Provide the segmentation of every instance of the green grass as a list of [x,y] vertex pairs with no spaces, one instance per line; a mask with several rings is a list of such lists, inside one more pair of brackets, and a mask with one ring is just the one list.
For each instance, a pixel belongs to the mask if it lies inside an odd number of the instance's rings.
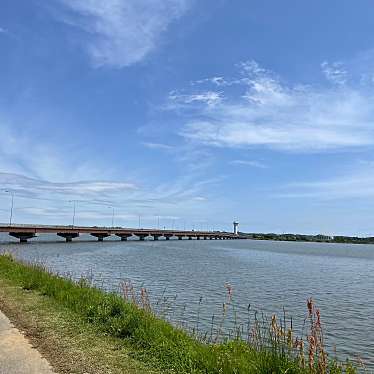
[[[227,343],[217,344],[205,344],[192,337],[185,332],[158,318],[153,314],[126,301],[117,294],[109,294],[90,286],[83,281],[77,283],[50,273],[40,266],[21,263],[8,256],[0,256],[0,278],[15,286],[21,287],[24,291],[36,292],[45,298],[52,301],[56,308],[63,308],[69,312],[71,319],[80,319],[93,328],[98,335],[102,334],[122,342],[127,346],[131,347],[131,356],[138,361],[147,363],[148,367],[164,372],[185,373],[218,373],[223,374],[230,373],[311,373],[309,369],[302,368],[297,359],[273,349],[255,349],[243,341],[235,340]],[[356,373],[350,365],[344,367],[335,363],[330,363],[327,372],[332,373]],[[317,368],[312,372],[318,372]]]
[[161,374],[160,370],[152,366],[152,363],[141,362],[133,357],[134,348],[121,339],[108,336],[103,333],[93,325],[86,322],[75,313],[57,303],[49,297],[40,295],[37,291],[26,291],[19,287],[15,286],[10,282],[0,276],[0,309],[10,318],[14,325],[24,333],[30,342],[50,363],[56,373],[81,374]]

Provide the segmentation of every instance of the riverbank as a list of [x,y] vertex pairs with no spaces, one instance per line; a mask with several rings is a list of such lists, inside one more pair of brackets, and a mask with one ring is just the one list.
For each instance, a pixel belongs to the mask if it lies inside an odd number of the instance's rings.
[[[309,373],[309,369],[303,368],[299,358],[293,358],[283,350],[274,349],[255,349],[242,341],[235,341],[224,344],[203,344],[184,332],[157,318],[150,312],[127,302],[118,295],[106,294],[101,291],[90,287],[83,281],[77,284],[49,273],[41,267],[19,263],[8,256],[0,256],[0,307],[16,326],[22,330],[50,363],[58,373],[159,373],[163,372],[188,373]],[[329,364],[327,370],[331,373],[339,373],[344,371],[336,365]],[[347,368],[346,373],[354,373],[353,369]]]

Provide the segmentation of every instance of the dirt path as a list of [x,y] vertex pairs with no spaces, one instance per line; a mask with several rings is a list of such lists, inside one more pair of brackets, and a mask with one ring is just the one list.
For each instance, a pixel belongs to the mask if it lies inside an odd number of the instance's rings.
[[20,331],[13,327],[8,318],[4,314],[0,312],[0,374],[54,374],[50,365],[40,354],[36,349],[35,350]]

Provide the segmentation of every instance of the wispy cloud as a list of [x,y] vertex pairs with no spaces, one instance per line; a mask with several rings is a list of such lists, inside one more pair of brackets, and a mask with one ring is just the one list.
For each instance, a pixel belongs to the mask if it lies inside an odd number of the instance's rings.
[[102,199],[109,198],[116,194],[122,194],[127,192],[136,190],[137,188],[134,184],[124,182],[102,181],[81,181],[66,183],[51,182],[49,181],[32,178],[17,174],[0,172],[0,182],[4,190],[5,189],[10,190],[19,195],[24,197],[52,199],[58,197],[61,199],[67,199],[71,198],[78,199]]
[[[9,195],[4,190],[13,191],[16,197],[15,220],[20,223],[26,220],[38,222],[54,222],[59,223],[70,222],[71,214],[71,200],[79,201],[79,217],[82,224],[100,224],[105,210],[108,205],[116,207],[116,216],[118,220],[123,216],[121,224],[132,225],[130,217],[158,215],[175,216],[183,210],[185,218],[196,209],[200,209],[199,201],[195,199],[203,194],[214,182],[190,174],[166,183],[149,183],[147,179],[142,182],[138,177],[136,181],[119,177],[118,170],[110,170],[109,164],[103,165],[95,156],[81,157],[86,155],[65,143],[63,149],[41,137],[35,143],[33,134],[16,126],[10,127],[0,121],[0,187],[0,199],[4,207],[8,205]],[[164,144],[152,143],[145,145],[154,148],[170,149]],[[53,209],[59,209],[66,214],[53,215]],[[1,221],[6,219],[8,212],[3,210]],[[35,208],[42,209],[38,215]],[[128,217],[124,217],[124,212]]]
[[215,76],[217,77],[206,78],[191,82],[192,85],[204,84],[205,83],[210,83],[214,84],[218,86],[223,86],[228,85],[228,83],[224,77],[220,76]]
[[175,149],[175,147],[171,145],[161,143],[149,142],[142,142],[142,145],[150,149],[155,149],[167,151],[170,151]]
[[[125,171],[116,169],[116,162],[110,164],[107,159],[103,160],[101,156],[84,149],[78,144],[69,144],[69,142],[56,142],[14,122],[6,122],[0,118],[0,201],[2,206],[8,207],[10,195],[3,190],[13,191],[15,195],[15,222],[51,222],[58,223],[71,222],[71,200],[78,201],[80,224],[102,224],[100,220],[110,213],[105,212],[108,206],[115,206],[117,219],[122,219],[121,225],[131,225],[137,216],[148,217],[156,215],[175,217],[183,212],[183,217],[194,216],[203,210],[200,197],[211,194],[210,187],[216,183],[217,179],[210,179],[195,170],[189,169],[188,164],[197,158],[199,162],[193,163],[200,167],[203,164],[201,154],[189,154],[190,159],[185,162],[183,175],[164,182],[154,180],[150,182],[149,178],[130,169]],[[168,151],[178,156],[180,150],[162,143],[146,143],[146,147]],[[5,221],[8,215],[8,209],[0,210],[2,214],[0,220]],[[53,215],[54,209],[63,213]],[[130,177],[134,173],[136,178]]]
[[322,70],[326,78],[332,83],[340,85],[344,85],[347,81],[348,77],[348,73],[344,66],[344,64],[340,62],[329,63],[325,61],[321,65]]
[[252,160],[234,160],[230,162],[230,164],[237,165],[242,165],[257,168],[263,168],[263,169],[268,167],[267,165],[260,161]]
[[209,107],[213,107],[220,103],[223,99],[222,92],[212,91],[208,91],[199,93],[191,94],[183,94],[176,91],[172,91],[169,95],[169,99],[172,105],[181,106],[195,103],[199,103],[208,105]]
[[[111,181],[94,181],[90,180],[67,183],[59,183],[27,177],[23,175],[8,173],[0,173],[0,200],[3,206],[8,207],[10,195],[6,191],[14,192],[15,198],[16,222],[23,223],[25,218],[37,222],[51,223],[50,219],[59,223],[70,222],[72,209],[72,200],[77,202],[77,216],[80,223],[93,225],[110,216],[111,212],[106,208],[115,207],[116,223],[124,225],[134,224],[140,215],[144,220],[150,220],[155,217],[173,217],[177,220],[180,215],[184,217],[195,216],[203,209],[201,203],[207,201],[207,197],[200,195],[218,180],[193,180],[188,177],[171,182],[154,186],[137,186],[132,183]],[[2,209],[0,220],[5,221],[9,211]]]
[[[347,85],[346,74],[340,65],[324,65],[325,75],[328,70],[329,79],[340,84],[328,85],[310,85],[288,84],[271,72],[259,66],[255,61],[239,64],[240,75],[231,79],[220,78],[219,82],[223,82],[227,85],[237,85],[237,89],[221,92],[219,97],[225,97],[225,100],[216,100],[213,104],[184,100],[187,119],[178,133],[190,142],[219,147],[244,148],[262,147],[280,151],[307,152],[317,152],[352,149],[374,145],[374,108],[372,104],[374,97],[374,86],[358,84]],[[191,97],[199,97],[197,92]],[[171,101],[176,100],[171,96]]]
[[207,198],[201,196],[197,196],[193,198],[193,200],[202,202],[207,200]]
[[[37,128],[37,124],[33,124],[30,118],[30,127],[23,127],[19,125],[18,121],[12,121],[4,120],[0,113],[0,171],[6,171],[18,174],[26,175],[29,177],[42,180],[64,181],[66,182],[84,179],[97,179],[97,174],[105,178],[111,177],[111,167],[104,165],[100,158],[92,155],[88,159],[81,156],[81,147],[67,142],[63,144],[57,143],[46,134],[46,139],[41,135],[36,135],[33,125]],[[34,140],[38,136],[38,141]]]
[[187,9],[191,0],[104,0],[55,0],[64,6],[68,12],[60,14],[61,20],[82,30],[89,37],[85,42],[88,51],[95,65],[102,66],[124,67],[140,61],[156,48],[160,41],[161,36],[168,28],[171,23],[183,15]]

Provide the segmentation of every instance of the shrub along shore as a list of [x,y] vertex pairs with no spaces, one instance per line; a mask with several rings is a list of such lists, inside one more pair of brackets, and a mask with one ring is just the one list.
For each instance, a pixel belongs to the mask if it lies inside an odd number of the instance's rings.
[[[329,360],[320,346],[318,324],[319,310],[315,316],[314,311],[310,309],[310,316],[314,330],[306,340],[310,343],[304,357],[304,351],[298,355],[294,355],[295,349],[304,350],[304,343],[293,339],[291,331],[282,330],[273,318],[269,327],[269,336],[274,345],[269,347],[254,346],[244,340],[236,339],[229,342],[212,344],[199,341],[180,328],[175,327],[159,318],[150,310],[130,302],[119,295],[106,293],[89,285],[84,281],[76,282],[53,274],[41,266],[19,262],[8,255],[0,255],[0,307],[18,327],[25,331],[34,343],[42,348],[42,352],[58,372],[91,373],[249,373],[356,373],[350,364],[341,365],[334,361]],[[279,345],[283,341],[288,345],[287,349]],[[47,347],[43,347],[43,342],[48,342]],[[50,347],[52,341],[54,346]]]

